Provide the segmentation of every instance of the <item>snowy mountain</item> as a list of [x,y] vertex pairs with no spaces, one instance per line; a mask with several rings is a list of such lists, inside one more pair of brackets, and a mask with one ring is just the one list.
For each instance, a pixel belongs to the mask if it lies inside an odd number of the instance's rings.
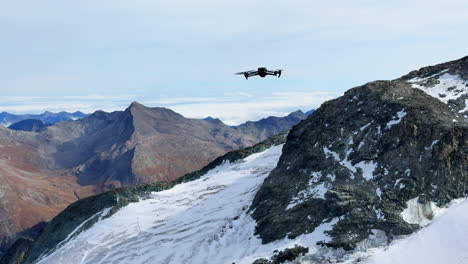
[[234,263],[258,264],[295,263],[465,263],[467,202],[462,199],[468,195],[468,122],[465,117],[468,65],[467,58],[422,69],[396,80],[371,82],[349,90],[341,97],[328,101],[289,132],[274,137],[248,148],[227,153],[199,171],[185,175],[174,182],[154,183],[122,188],[77,201],[53,219],[35,241],[19,245],[8,254],[11,258],[26,263]]

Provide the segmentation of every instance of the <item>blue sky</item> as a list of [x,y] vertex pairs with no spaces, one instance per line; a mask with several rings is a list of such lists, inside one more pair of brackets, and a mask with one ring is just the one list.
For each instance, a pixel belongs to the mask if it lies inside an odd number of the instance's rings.
[[[91,112],[98,109],[109,111],[123,109],[134,100],[149,106],[166,106],[189,117],[215,116],[230,124],[257,119],[269,115],[283,115],[296,109],[306,110],[317,107],[324,101],[338,96],[348,89],[376,79],[393,79],[420,67],[459,58],[468,55],[468,15],[468,0],[386,1],[362,0],[351,1],[279,0],[263,1],[176,0],[172,1],[145,0],[25,1],[1,1],[0,15],[0,110],[16,113],[68,110]],[[259,66],[286,69],[281,79],[244,79],[232,73],[252,69]]]

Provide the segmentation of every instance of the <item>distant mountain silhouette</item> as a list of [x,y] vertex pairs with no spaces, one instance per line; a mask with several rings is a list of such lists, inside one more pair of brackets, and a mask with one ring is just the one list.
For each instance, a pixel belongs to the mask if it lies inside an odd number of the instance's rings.
[[59,122],[66,121],[71,121],[79,119],[87,116],[88,115],[78,111],[72,113],[64,112],[55,113],[47,111],[41,114],[31,114],[17,115],[6,112],[0,113],[0,124],[7,127],[13,124],[23,120],[30,119],[35,119],[40,120],[47,124],[47,123],[52,124]]
[[9,126],[8,128],[15,130],[25,131],[29,131],[38,132],[43,130],[48,125],[43,122],[43,121],[36,119],[27,119],[20,121]]

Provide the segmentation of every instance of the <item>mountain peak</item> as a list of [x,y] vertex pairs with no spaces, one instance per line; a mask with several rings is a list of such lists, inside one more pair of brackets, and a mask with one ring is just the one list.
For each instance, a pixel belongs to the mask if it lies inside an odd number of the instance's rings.
[[129,105],[128,109],[141,108],[146,108],[145,106],[140,103],[139,103],[135,101],[134,101]]
[[305,119],[306,116],[303,111],[299,110],[298,110],[294,112],[293,112],[288,115],[290,117],[294,117],[302,119]]
[[213,118],[212,116],[208,116],[208,117],[202,119],[205,121],[211,122],[214,123],[224,123],[218,118]]

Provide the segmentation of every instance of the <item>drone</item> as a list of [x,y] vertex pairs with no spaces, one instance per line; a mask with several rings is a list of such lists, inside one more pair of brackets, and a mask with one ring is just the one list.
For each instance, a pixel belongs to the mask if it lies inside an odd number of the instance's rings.
[[236,73],[236,75],[243,75],[246,79],[250,78],[248,77],[259,76],[263,78],[267,76],[268,75],[278,76],[278,78],[280,77],[283,70],[281,69],[276,70],[272,71],[269,70],[265,67],[261,67],[256,70],[257,71],[253,70],[249,71],[241,72]]

